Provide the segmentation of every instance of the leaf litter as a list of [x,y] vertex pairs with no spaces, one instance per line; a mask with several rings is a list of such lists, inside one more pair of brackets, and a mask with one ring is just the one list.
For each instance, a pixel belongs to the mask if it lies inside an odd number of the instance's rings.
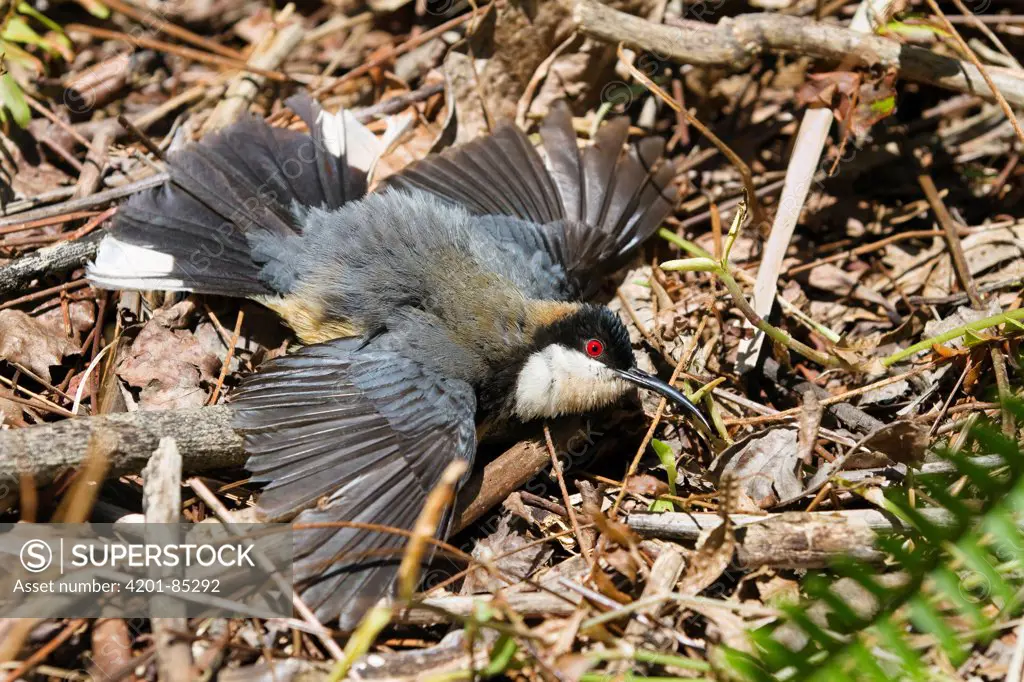
[[[300,21],[308,37],[269,70],[286,77],[258,88],[245,107],[280,123],[283,99],[300,88],[315,91],[327,109],[385,107],[368,122],[376,134],[394,139],[376,171],[377,181],[439,148],[483,134],[501,119],[515,119],[530,130],[555,99],[569,98],[582,139],[615,114],[630,116],[632,138],[663,136],[685,196],[664,227],[675,239],[654,238],[637,262],[611,279],[600,295],[625,319],[643,367],[666,376],[682,361],[680,384],[716,419],[716,437],[703,441],[674,416],[662,416],[632,478],[621,480],[659,401],[622,407],[634,428],[606,427],[596,442],[606,454],[582,457],[565,471],[571,505],[593,554],[584,555],[558,487],[544,474],[505,492],[504,505],[451,538],[473,561],[465,578],[445,564],[446,586],[424,583],[433,601],[453,610],[467,594],[491,600],[462,614],[448,637],[440,616],[386,628],[354,671],[368,676],[368,661],[395,680],[474,670],[530,679],[572,679],[624,670],[656,676],[710,674],[719,644],[744,650],[746,630],[774,619],[774,608],[799,596],[801,569],[735,565],[744,536],[729,520],[737,511],[761,514],[787,528],[779,512],[871,510],[895,475],[923,465],[977,413],[1000,418],[990,397],[1000,388],[990,355],[995,348],[1007,356],[1010,386],[1020,386],[1019,325],[960,335],[888,367],[878,364],[892,353],[986,317],[1020,308],[1024,234],[1020,153],[998,107],[979,98],[903,81],[889,71],[820,64],[802,55],[759,54],[749,65],[677,64],[660,54],[625,50],[631,65],[680,102],[749,164],[760,201],[773,213],[802,116],[810,108],[827,108],[837,116],[782,267],[772,324],[804,344],[848,361],[830,369],[771,343],[767,351],[778,372],[739,376],[736,352],[752,323],[712,273],[662,271],[658,263],[692,256],[694,247],[721,258],[744,179],[715,146],[659,97],[637,82],[610,42],[576,30],[571,4],[425,2],[317,3],[273,12],[249,0],[140,3],[135,10],[168,23],[143,22],[90,1],[44,9],[67,32],[70,48],[25,47],[29,66],[11,69],[5,100],[23,118],[11,81],[35,104],[23,130],[5,116],[0,171],[6,215],[0,228],[0,272],[48,246],[87,239],[76,232],[112,201],[97,200],[83,213],[65,202],[142,182],[160,164],[135,137],[118,128],[111,145],[89,161],[88,146],[121,113],[164,149],[199,132],[238,72],[184,49],[243,58],[287,22]],[[3,290],[0,314],[0,410],[5,431],[69,419],[77,398],[82,412],[198,408],[225,394],[259,363],[289,347],[288,333],[248,304],[210,297],[155,293],[133,296],[84,287],[79,266],[36,274],[26,285]],[[290,622],[222,621],[186,623],[196,655],[193,673],[241,679],[330,679],[329,649]],[[37,672],[130,666],[142,680],[157,677],[154,639],[117,618],[92,622],[42,621],[23,634],[8,660],[31,661]],[[696,16],[688,3],[623,0],[610,5],[672,28],[725,21],[722,6]],[[724,523],[686,539],[649,539],[630,524],[651,511],[682,516],[711,513]],[[731,245],[729,267],[749,299],[765,247],[761,226],[744,226]],[[652,622],[633,610],[668,542],[684,563]],[[1001,680],[1020,637],[1009,631],[976,651],[962,676]],[[889,36],[944,52],[948,36],[908,4],[909,13],[884,25]],[[967,271],[963,273],[915,178],[924,172],[932,176],[953,219]],[[231,511],[243,510],[259,493],[237,470],[206,473]],[[130,476],[103,486],[98,499],[109,507],[138,513],[142,481]],[[814,4],[749,1],[728,11],[808,15]],[[34,519],[51,519],[66,488],[42,484]],[[1024,45],[1018,22],[990,24],[1014,52]],[[856,2],[826,4],[826,22],[847,24]],[[193,499],[182,512],[194,522],[211,519],[211,511]],[[871,599],[839,580],[852,605],[868,612]],[[159,40],[134,47],[95,28]],[[6,509],[5,521],[30,520],[15,500]],[[629,639],[631,624],[669,636]],[[965,293],[965,274],[983,299],[980,310]],[[485,631],[478,653],[467,654],[466,641]],[[245,304],[245,322],[236,340],[231,326]],[[459,21],[422,42],[419,36],[461,16]],[[496,623],[515,634],[505,641],[487,628]],[[96,188],[82,181],[98,162]]]

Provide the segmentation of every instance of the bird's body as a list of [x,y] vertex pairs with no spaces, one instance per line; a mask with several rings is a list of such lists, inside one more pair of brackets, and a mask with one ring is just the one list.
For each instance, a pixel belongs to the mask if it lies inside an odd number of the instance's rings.
[[[624,154],[625,120],[606,125],[591,148],[579,154],[567,109],[557,108],[540,128],[547,159],[542,160],[519,129],[504,125],[491,136],[417,163],[366,195],[367,173],[378,151],[374,137],[347,115],[329,116],[305,98],[292,103],[310,126],[310,135],[273,128],[251,118],[171,159],[172,184],[135,198],[122,209],[113,235],[104,241],[89,276],[100,286],[182,290],[248,296],[278,311],[305,345],[300,351],[268,363],[232,396],[255,481],[267,483],[259,502],[269,518],[311,523],[340,521],[410,528],[448,461],[474,458],[477,430],[592,410],[614,402],[636,383],[658,390],[691,409],[680,394],[637,370],[623,323],[608,309],[579,301],[598,275],[630,254],[672,208],[671,170],[660,164],[660,140]],[[320,616],[350,628],[367,605],[389,593],[404,537],[345,526],[303,531],[295,544],[304,598]]]

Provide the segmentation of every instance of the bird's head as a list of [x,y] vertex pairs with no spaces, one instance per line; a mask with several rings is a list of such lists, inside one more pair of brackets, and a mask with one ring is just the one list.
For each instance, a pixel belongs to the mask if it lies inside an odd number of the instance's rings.
[[710,433],[710,427],[701,412],[679,391],[660,379],[637,368],[628,332],[619,317],[605,306],[582,304],[571,308],[537,328],[530,351],[518,371],[513,390],[513,413],[523,421],[575,413],[583,413],[609,405],[636,386],[657,392],[685,411]]

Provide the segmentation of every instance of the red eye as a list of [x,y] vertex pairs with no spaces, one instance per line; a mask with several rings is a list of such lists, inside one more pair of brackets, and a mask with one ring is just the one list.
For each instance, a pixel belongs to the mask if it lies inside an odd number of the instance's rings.
[[595,358],[600,356],[604,351],[604,347],[602,342],[596,339],[591,339],[586,344],[585,348],[588,355]]

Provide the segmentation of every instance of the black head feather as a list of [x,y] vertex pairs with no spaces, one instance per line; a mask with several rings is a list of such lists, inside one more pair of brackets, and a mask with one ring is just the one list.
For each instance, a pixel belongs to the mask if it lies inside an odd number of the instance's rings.
[[539,349],[551,344],[555,343],[587,353],[587,344],[596,339],[604,349],[595,359],[612,368],[625,369],[635,366],[635,359],[627,330],[621,319],[613,312],[603,305],[583,304],[578,310],[540,329],[534,341],[534,348]]

